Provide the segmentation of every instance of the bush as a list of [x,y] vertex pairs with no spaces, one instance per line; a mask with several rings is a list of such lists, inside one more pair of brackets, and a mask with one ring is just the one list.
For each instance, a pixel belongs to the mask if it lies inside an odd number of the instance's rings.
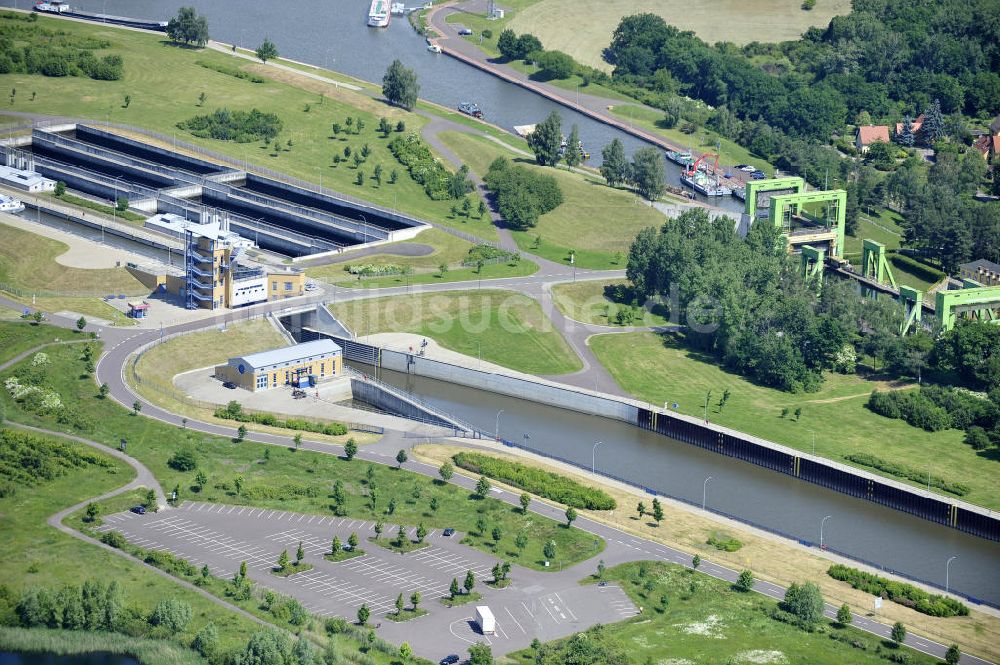
[[[889,462],[868,453],[853,453],[844,456],[844,459],[863,466],[874,468],[890,475],[907,479],[924,484],[928,482],[927,471],[916,469]],[[931,476],[929,481],[932,486],[958,496],[963,496],[969,493],[970,489],[965,483],[948,482],[940,478]]]
[[903,391],[895,391],[883,393],[874,390],[868,402],[869,409],[878,414],[897,419],[902,419],[914,426],[933,432],[944,430],[952,427],[952,420],[948,412],[926,396],[923,392]]
[[230,67],[222,64],[209,62],[198,60],[196,64],[208,69],[236,78],[249,81],[253,83],[260,84],[265,83],[266,79],[249,73],[234,67]]
[[817,585],[811,582],[807,582],[804,584],[792,583],[786,591],[782,605],[783,610],[792,614],[805,626],[811,626],[818,622],[823,616],[824,603],[821,592]]
[[182,448],[176,452],[168,461],[168,465],[175,470],[183,472],[194,470],[197,466],[197,461],[193,450],[189,448]]
[[932,283],[936,283],[947,276],[945,273],[925,263],[904,254],[894,253],[889,253],[889,258],[893,265],[901,270],[914,274],[922,279]]
[[411,176],[415,181],[424,186],[425,192],[432,200],[445,200],[455,198],[459,198],[469,191],[466,185],[462,185],[462,191],[460,196],[455,196],[456,192],[453,183],[454,177],[433,155],[430,149],[421,139],[417,133],[411,133],[405,136],[397,137],[389,143],[388,148],[400,163],[406,166]]
[[538,495],[575,508],[598,510],[613,510],[616,506],[615,500],[602,490],[585,486],[565,476],[479,453],[469,452],[460,452],[452,457],[456,466],[467,470],[475,474],[483,475]]
[[232,111],[227,108],[221,108],[208,115],[197,116],[177,124],[178,128],[189,131],[197,137],[246,143],[257,141],[271,141],[282,131],[283,123],[275,113],[265,113],[255,108],[250,111]]
[[866,572],[839,564],[833,564],[827,571],[830,577],[848,583],[854,588],[876,596],[880,596],[925,614],[938,617],[965,616],[969,613],[968,607],[956,600],[945,596],[933,595],[908,583],[897,582]]
[[159,626],[171,633],[176,633],[184,630],[191,618],[192,614],[191,606],[185,602],[169,598],[162,599],[158,602],[150,616],[149,621],[151,625]]
[[244,411],[239,403],[232,400],[227,406],[218,408],[214,413],[215,417],[244,423],[248,422],[263,425],[299,431],[305,431],[324,434],[331,436],[342,436],[348,432],[347,426],[338,422],[326,423],[291,418],[287,419],[280,419],[273,414],[267,413],[253,413]]
[[535,226],[540,216],[558,207],[563,201],[563,196],[556,180],[553,176],[536,172],[523,167],[512,165],[506,158],[500,157],[492,162],[483,180],[490,192],[494,194],[499,212],[507,223],[516,228],[522,229]]
[[122,533],[115,531],[108,531],[101,535],[101,542],[117,549],[124,549],[128,544],[126,539]]
[[740,540],[733,538],[727,538],[714,532],[707,541],[707,544],[714,546],[717,550],[728,552],[734,552],[739,550],[743,544]]

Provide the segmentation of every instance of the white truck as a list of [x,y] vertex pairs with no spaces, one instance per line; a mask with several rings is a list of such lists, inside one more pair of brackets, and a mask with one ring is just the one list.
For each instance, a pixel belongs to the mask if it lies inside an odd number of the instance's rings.
[[478,606],[475,608],[476,612],[475,619],[480,628],[481,632],[485,635],[494,635],[496,631],[495,617],[488,606]]

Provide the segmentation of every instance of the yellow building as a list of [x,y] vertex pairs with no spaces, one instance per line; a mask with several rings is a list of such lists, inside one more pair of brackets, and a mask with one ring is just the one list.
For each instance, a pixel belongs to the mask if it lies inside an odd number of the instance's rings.
[[304,387],[341,376],[343,371],[342,349],[333,341],[325,338],[292,346],[229,359],[228,364],[216,366],[215,377],[224,382],[231,382],[242,388],[254,392],[286,385]]
[[961,278],[975,281],[983,286],[1000,286],[1000,264],[995,263],[984,259],[980,259],[959,266],[959,273]]

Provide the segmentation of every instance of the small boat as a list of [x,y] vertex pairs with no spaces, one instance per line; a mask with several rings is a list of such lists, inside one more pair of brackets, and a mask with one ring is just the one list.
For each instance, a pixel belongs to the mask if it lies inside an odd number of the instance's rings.
[[34,11],[60,14],[71,11],[70,5],[68,3],[55,0],[48,2],[38,2],[33,6]]
[[483,113],[476,103],[464,102],[458,105],[458,110],[461,112],[476,118],[483,118]]
[[675,151],[671,150],[666,152],[667,159],[672,162],[682,166],[689,167],[695,161],[691,153],[686,151]]
[[391,15],[390,11],[389,0],[372,0],[368,17],[367,25],[370,27],[386,27],[390,24]]
[[0,195],[0,212],[3,212],[12,214],[21,212],[25,210],[24,204],[18,199],[10,196]]
[[435,44],[430,44],[427,46],[427,50],[433,53],[442,53],[441,48],[439,45]]
[[394,15],[405,15],[406,11],[405,3],[399,2],[393,2],[391,5],[391,13]]
[[700,171],[686,171],[680,177],[680,182],[685,185],[706,196],[724,196],[732,194],[732,190],[730,188],[720,185],[719,180]]

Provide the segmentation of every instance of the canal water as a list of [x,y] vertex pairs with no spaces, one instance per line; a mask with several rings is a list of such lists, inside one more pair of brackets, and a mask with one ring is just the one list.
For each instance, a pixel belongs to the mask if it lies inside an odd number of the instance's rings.
[[[828,515],[823,534],[824,543],[832,549],[916,579],[944,587],[946,560],[957,555],[950,568],[950,589],[1000,605],[1000,545],[884,507],[867,502],[619,422],[426,378],[380,370],[378,378],[410,391],[438,408],[487,432],[495,431],[498,411],[500,437],[572,461],[588,469],[594,463],[598,471],[617,476],[681,499],[716,510],[807,542],[818,543],[821,520]],[[362,371],[373,372],[371,367],[361,366]]]
[[[267,36],[274,41],[282,56],[339,71],[367,81],[379,82],[390,63],[397,58],[417,72],[421,97],[453,109],[466,100],[475,102],[482,108],[486,120],[509,131],[516,125],[538,123],[554,110],[561,114],[566,135],[572,123],[578,125],[582,142],[591,155],[590,165],[599,166],[601,149],[615,138],[620,138],[629,154],[646,144],[637,138],[592,119],[445,55],[427,52],[425,41],[410,27],[407,17],[394,16],[388,29],[376,29],[365,26],[370,0],[334,0],[330,2],[295,4],[275,3],[269,0],[244,0],[238,3],[204,0],[75,0],[70,4],[78,10],[156,20],[168,20],[182,6],[193,6],[208,18],[211,36],[220,41],[255,49]],[[731,197],[697,197],[734,214],[742,211],[742,204]],[[665,160],[668,184],[679,185],[680,167]],[[0,0],[0,6],[27,8],[29,0]],[[407,5],[422,4],[412,0]]]
[[60,655],[42,652],[0,652],[0,665],[140,665],[139,661],[131,657],[104,652],[96,652],[68,655]]

